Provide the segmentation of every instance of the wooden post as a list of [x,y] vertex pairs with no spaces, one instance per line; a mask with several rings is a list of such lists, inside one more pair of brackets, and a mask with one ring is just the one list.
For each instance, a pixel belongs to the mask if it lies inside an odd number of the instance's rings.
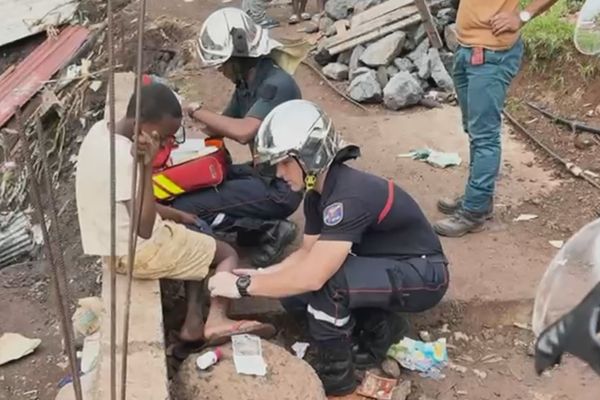
[[434,22],[428,5],[425,0],[413,0],[418,9],[425,26],[426,31],[432,47],[439,49],[443,47],[443,42],[437,30]]

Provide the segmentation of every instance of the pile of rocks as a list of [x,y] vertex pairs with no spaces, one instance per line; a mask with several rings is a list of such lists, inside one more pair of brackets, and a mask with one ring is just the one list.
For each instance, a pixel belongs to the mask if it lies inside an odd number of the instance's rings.
[[[454,52],[458,46],[455,30],[455,23],[457,8],[456,0],[438,0],[431,9],[433,21],[444,43],[444,47],[440,49],[431,47],[424,23],[412,25],[403,30],[397,30],[373,41],[361,44],[332,57],[324,56],[322,51],[314,59],[323,66],[322,73],[332,80],[348,82],[347,91],[351,98],[362,103],[383,103],[388,109],[397,110],[418,104],[429,91],[453,93],[454,88],[450,73]],[[321,18],[320,23],[330,36],[335,35],[334,19],[346,19],[355,14],[383,2],[379,0],[328,0],[326,4],[327,17]]]

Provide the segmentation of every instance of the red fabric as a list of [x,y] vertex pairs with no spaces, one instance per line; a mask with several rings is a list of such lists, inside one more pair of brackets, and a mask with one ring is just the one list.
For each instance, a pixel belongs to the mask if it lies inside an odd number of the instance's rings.
[[394,201],[394,184],[392,180],[388,180],[388,196],[385,204],[379,215],[378,220],[378,224],[382,222],[388,214],[390,211]]

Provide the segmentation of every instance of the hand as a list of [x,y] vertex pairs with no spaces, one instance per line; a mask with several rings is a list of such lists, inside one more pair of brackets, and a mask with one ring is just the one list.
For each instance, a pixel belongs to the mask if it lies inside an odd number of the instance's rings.
[[147,166],[151,165],[157,154],[160,148],[160,143],[159,136],[158,132],[154,131],[148,133],[143,131],[133,139],[137,141],[137,154],[134,154],[135,145],[131,149],[133,157],[143,162],[144,165]]
[[186,224],[195,225],[197,222],[198,217],[196,215],[182,211],[178,210],[177,215],[177,222],[182,224]]
[[200,102],[191,102],[183,105],[183,110],[187,116],[193,117],[193,113],[202,107],[202,103]]
[[502,12],[497,14],[491,18],[490,23],[492,27],[492,33],[497,36],[503,33],[510,32],[517,32],[523,25],[518,13],[512,12]]
[[213,277],[209,279],[208,288],[212,297],[223,297],[233,299],[237,299],[241,298],[241,294],[239,292],[236,283],[238,278],[239,277],[229,272],[217,272]]

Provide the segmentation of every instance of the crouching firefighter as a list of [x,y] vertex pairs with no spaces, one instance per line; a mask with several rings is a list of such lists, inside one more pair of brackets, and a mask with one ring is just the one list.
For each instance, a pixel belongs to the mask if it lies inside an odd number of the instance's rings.
[[[447,262],[438,238],[418,205],[405,191],[390,181],[350,167],[344,163],[359,156],[359,147],[344,144],[328,116],[314,104],[303,100],[293,100],[278,106],[267,116],[257,135],[255,155],[258,162],[276,166],[277,175],[296,191],[307,189],[304,204],[305,228],[302,246],[280,263],[262,270],[236,270],[232,273],[217,273],[209,282],[210,295],[237,298],[243,296],[262,296],[282,299],[284,307],[291,311],[301,309],[308,318],[310,335],[317,345],[319,360],[315,367],[328,395],[344,395],[356,389],[355,368],[365,368],[382,361],[390,345],[401,338],[402,332],[396,312],[420,312],[435,306],[445,294],[449,281]],[[352,352],[353,338],[357,338],[358,352]]]
[[[185,107],[189,116],[205,125],[209,136],[217,138],[227,138],[249,146],[252,154],[254,150],[252,144],[261,123],[270,111],[279,104],[289,100],[301,98],[300,90],[292,77],[273,62],[270,56],[272,50],[282,45],[270,38],[266,30],[253,22],[247,14],[237,8],[223,8],[210,15],[202,26],[198,40],[198,53],[205,67],[218,67],[223,74],[237,86],[223,114],[211,112],[199,104],[191,104]],[[253,265],[264,266],[276,261],[286,246],[292,242],[296,234],[296,226],[286,219],[300,206],[302,194],[294,191],[280,179],[276,179],[273,167],[257,171],[250,163],[230,165],[224,182],[216,188],[205,189],[182,195],[172,203],[175,208],[197,215],[210,223],[216,232],[237,233],[238,244],[257,246],[261,251],[252,257]]]

